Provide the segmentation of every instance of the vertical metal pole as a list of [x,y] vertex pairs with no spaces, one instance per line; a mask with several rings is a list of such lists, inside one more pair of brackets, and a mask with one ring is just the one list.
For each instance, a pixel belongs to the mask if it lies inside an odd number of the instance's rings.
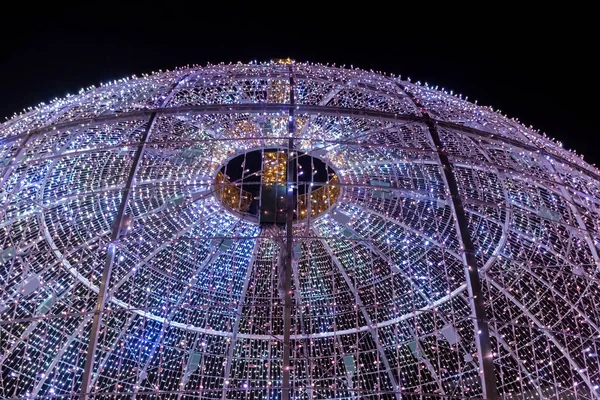
[[[82,380],[80,399],[85,400],[89,398],[91,381],[100,326],[105,305],[107,290],[109,284],[116,251],[115,245],[122,233],[121,229],[125,219],[127,206],[137,171],[147,143],[150,136],[158,114],[155,110],[150,117],[136,151],[128,177],[119,208],[112,228],[111,241],[108,247],[106,262],[104,267],[98,294],[97,302],[93,318],[88,349],[86,355],[86,361],[84,365],[84,374]],[[172,84],[168,91],[166,96],[160,101],[157,108],[159,109],[169,102],[175,91],[178,86],[186,81],[190,74],[189,72],[176,82]]]
[[293,224],[294,200],[293,184],[296,178],[295,169],[295,158],[292,154],[294,146],[293,139],[295,132],[294,105],[295,107],[294,90],[293,63],[289,65],[290,92],[290,100],[288,129],[289,137],[288,142],[287,165],[286,206],[286,258],[285,275],[283,285],[284,293],[283,316],[284,320],[283,333],[283,361],[282,384],[282,400],[290,400],[290,368],[291,342],[290,338],[291,330],[291,313],[292,303],[291,290],[292,268],[293,238]]
[[155,122],[157,113],[153,112],[136,151],[118,211],[112,227],[111,241],[108,247],[107,256],[99,288],[98,297],[92,323],[89,345],[87,351],[81,388],[80,400],[88,400],[91,389],[90,385],[93,371],[93,367],[101,322],[105,306],[107,290],[109,284],[116,253],[116,243],[121,235],[121,229],[125,219],[127,206],[130,196],[135,176],[147,142],[150,133]]
[[471,238],[467,220],[452,165],[439,136],[435,122],[426,114],[424,116],[429,132],[437,151],[450,195],[455,216],[457,229],[464,249],[465,273],[471,309],[474,314],[474,333],[478,356],[483,398],[489,400],[498,399],[498,395],[489,330],[479,274],[477,259],[475,255],[475,247]]
[[401,84],[396,81],[396,83],[422,113],[423,117],[423,122],[427,125],[430,136],[436,149],[443,172],[446,185],[450,193],[450,197],[460,241],[464,252],[464,264],[466,281],[469,295],[469,301],[471,310],[474,315],[474,333],[479,363],[479,370],[483,399],[490,400],[495,400],[499,399],[493,362],[493,356],[487,317],[475,253],[475,247],[471,238],[467,220],[455,176],[453,172],[453,166],[438,133],[436,123],[430,116],[418,99]]

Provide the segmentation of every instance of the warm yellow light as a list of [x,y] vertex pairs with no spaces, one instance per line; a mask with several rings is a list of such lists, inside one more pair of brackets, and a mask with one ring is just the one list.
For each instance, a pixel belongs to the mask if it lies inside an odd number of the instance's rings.
[[[312,218],[320,214],[326,210],[337,201],[341,193],[341,188],[334,184],[339,183],[339,179],[337,175],[333,175],[333,176],[327,183],[327,184],[311,192],[310,197],[310,214]],[[305,214],[309,206],[308,197],[308,193],[299,196],[298,203],[298,209],[300,213],[300,219],[306,218]]]
[[222,202],[226,206],[236,211],[243,212],[248,211],[253,200],[252,194],[239,188],[234,186],[225,176],[222,172],[218,172],[216,179],[216,185],[215,192],[217,196]]
[[264,152],[263,167],[263,183],[268,183],[285,184],[285,177],[287,170],[287,153],[281,152]]

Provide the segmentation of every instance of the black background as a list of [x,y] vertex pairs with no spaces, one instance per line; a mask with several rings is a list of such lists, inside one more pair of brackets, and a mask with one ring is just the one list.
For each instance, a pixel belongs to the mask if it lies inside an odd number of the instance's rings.
[[280,2],[239,6],[231,2],[211,3],[147,2],[133,6],[116,3],[88,3],[78,6],[14,4],[4,9],[0,35],[0,116],[4,118],[24,108],[78,91],[82,87],[132,75],[184,65],[257,60],[290,57],[297,60],[350,65],[407,76],[463,94],[483,105],[491,105],[563,142],[566,148],[575,150],[591,163],[600,162],[595,146],[600,143],[595,129],[598,85],[597,41],[593,10],[561,4],[555,11],[546,4],[530,11],[503,3],[481,3],[459,9],[455,3],[445,3],[444,10],[434,3],[404,3],[348,2],[337,4]]

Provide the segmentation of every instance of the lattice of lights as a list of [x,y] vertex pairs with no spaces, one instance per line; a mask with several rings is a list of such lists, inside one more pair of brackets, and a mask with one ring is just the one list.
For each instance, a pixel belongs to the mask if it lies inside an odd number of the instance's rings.
[[335,185],[340,183],[338,175],[333,175],[329,181],[323,186],[322,186],[298,196],[298,205],[299,219],[302,220],[307,218],[309,213],[311,217],[315,217],[327,210],[336,203],[341,193],[341,187]]
[[238,185],[233,184],[226,176],[225,174],[219,171],[217,174],[215,182],[215,191],[216,195],[224,205],[235,211],[242,212],[247,212],[253,200],[253,196],[251,193],[244,190]]
[[270,152],[265,152],[263,159],[263,170],[262,174],[263,183],[268,184],[270,183],[278,185],[285,184],[287,179],[286,175],[287,173],[287,162],[288,156],[287,152],[279,151],[272,151]]
[[[600,172],[562,144],[492,108],[478,105],[460,94],[391,74],[288,60],[282,61],[191,66],[113,81],[22,111],[0,126],[0,398],[13,399],[141,399],[279,399],[288,394],[296,400],[339,399],[417,400],[481,398],[578,400],[600,398]],[[295,192],[296,223],[292,230],[290,293],[292,300],[289,330],[284,331],[281,260],[288,256],[276,229],[265,228],[246,216],[258,199],[221,170],[233,157],[270,149],[287,149],[291,137],[295,152],[317,159],[336,174],[321,179],[313,192]],[[265,181],[285,187],[288,152],[266,152]],[[474,275],[480,280],[480,297],[472,295]],[[97,347],[90,346],[92,331],[97,332]],[[99,293],[105,289],[104,304],[99,304]],[[253,187],[244,174],[244,188]],[[283,364],[289,350],[291,365]],[[291,374],[284,384],[284,370]]]

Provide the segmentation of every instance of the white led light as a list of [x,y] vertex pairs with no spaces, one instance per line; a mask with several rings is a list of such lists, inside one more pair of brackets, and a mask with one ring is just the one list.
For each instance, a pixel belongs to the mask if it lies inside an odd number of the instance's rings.
[[[283,60],[261,63],[193,66],[110,82],[29,109],[0,125],[0,342],[0,396],[8,398],[72,398],[87,390],[93,398],[280,398],[288,383],[293,398],[495,398],[494,381],[501,398],[598,398],[600,329],[599,310],[600,172],[555,141],[489,108],[467,102],[466,97],[380,73]],[[260,212],[285,215],[285,223],[259,223]],[[266,206],[268,185],[281,187],[272,206]]]

